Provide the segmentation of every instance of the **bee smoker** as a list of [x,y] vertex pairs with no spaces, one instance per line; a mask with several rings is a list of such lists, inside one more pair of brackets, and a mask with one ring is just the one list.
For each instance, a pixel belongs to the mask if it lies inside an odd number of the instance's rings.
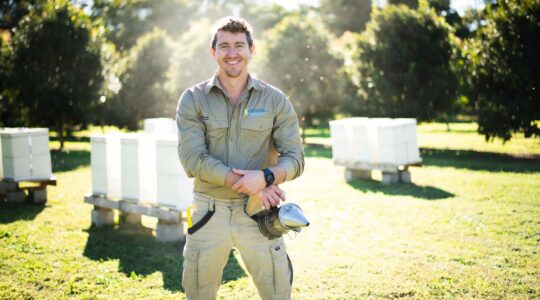
[[299,205],[292,203],[288,203],[278,207],[274,207],[269,210],[263,210],[250,217],[252,217],[257,222],[261,233],[270,239],[280,238],[285,233],[291,230],[296,232],[300,232],[302,227],[310,226],[308,221]]

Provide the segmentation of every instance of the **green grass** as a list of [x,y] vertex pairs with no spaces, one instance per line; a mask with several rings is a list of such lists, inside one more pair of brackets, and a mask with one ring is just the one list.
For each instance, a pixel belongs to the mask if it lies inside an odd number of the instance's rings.
[[[344,182],[344,168],[333,165],[327,135],[315,130],[309,131],[305,173],[302,177],[284,185],[289,201],[299,203],[311,221],[310,227],[287,240],[289,252],[295,268],[293,299],[378,299],[399,298],[422,299],[428,298],[527,299],[540,298],[540,157],[539,140],[515,139],[504,145],[497,143],[488,144],[474,132],[474,124],[450,124],[451,132],[446,131],[446,124],[428,124],[419,127],[419,142],[422,149],[423,167],[412,167],[413,184],[400,184],[385,186],[373,181]],[[65,298],[88,299],[169,299],[185,298],[180,283],[182,260],[180,243],[160,243],[155,240],[155,219],[143,218],[144,228],[121,226],[99,229],[90,227],[91,206],[83,203],[83,195],[90,190],[89,147],[87,141],[66,142],[67,152],[52,152],[58,185],[49,189],[49,200],[46,206],[0,204],[0,299]],[[219,296],[226,299],[257,299],[257,294],[238,254],[233,252],[226,268]]]

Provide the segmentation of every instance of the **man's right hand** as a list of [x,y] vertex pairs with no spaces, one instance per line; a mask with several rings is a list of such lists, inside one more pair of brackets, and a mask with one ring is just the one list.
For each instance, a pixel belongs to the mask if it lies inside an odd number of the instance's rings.
[[274,185],[270,185],[262,190],[259,194],[259,195],[262,200],[263,206],[267,209],[269,209],[276,206],[281,202],[279,201],[286,201],[286,199],[285,192],[278,187],[280,186]]

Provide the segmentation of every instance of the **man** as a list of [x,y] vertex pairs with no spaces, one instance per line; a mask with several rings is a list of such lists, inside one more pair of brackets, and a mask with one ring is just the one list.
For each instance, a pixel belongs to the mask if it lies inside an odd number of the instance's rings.
[[232,247],[237,247],[262,299],[290,299],[292,280],[292,267],[288,258],[283,238],[270,240],[261,233],[256,222],[247,215],[244,209],[249,196],[260,197],[266,209],[277,205],[286,198],[278,185],[285,181],[294,179],[303,172],[304,158],[297,117],[289,100],[280,90],[251,76],[248,72],[248,66],[253,54],[254,48],[251,27],[244,19],[228,17],[219,21],[213,36],[210,52],[218,67],[213,77],[185,91],[180,98],[177,110],[177,123],[179,131],[179,158],[188,176],[194,177],[194,200],[192,212],[192,226],[189,231],[184,250],[184,266],[182,283],[188,299],[215,299],[225,265]]

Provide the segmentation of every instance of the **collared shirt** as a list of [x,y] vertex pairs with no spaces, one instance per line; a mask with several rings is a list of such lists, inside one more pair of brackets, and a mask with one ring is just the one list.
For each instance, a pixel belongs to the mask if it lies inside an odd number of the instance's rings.
[[241,198],[246,196],[224,185],[227,173],[233,168],[249,170],[260,170],[277,164],[286,170],[286,180],[292,180],[300,175],[304,168],[304,153],[301,141],[297,116],[290,102],[283,92],[269,84],[250,76],[236,106],[232,106],[216,75],[211,78],[186,90],[180,98],[177,109],[177,123],[179,135],[178,153],[181,163],[188,176],[195,178],[194,191],[218,198]]

